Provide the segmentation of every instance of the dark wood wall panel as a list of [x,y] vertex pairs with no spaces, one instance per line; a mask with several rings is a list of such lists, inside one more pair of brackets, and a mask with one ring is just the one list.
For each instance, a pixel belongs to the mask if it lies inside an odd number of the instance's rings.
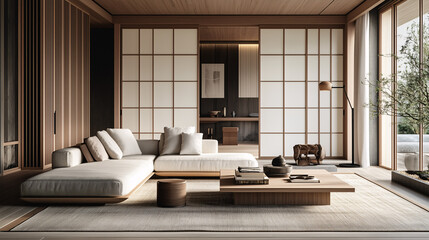
[[[250,113],[259,113],[259,102],[258,98],[239,98],[238,87],[239,66],[238,65],[239,54],[238,43],[233,43],[229,44],[200,44],[200,64],[209,63],[223,63],[225,73],[224,82],[224,98],[200,98],[200,117],[209,117],[209,111],[216,110],[223,112],[223,108],[226,107],[228,117],[232,117],[232,111],[235,111],[237,117],[248,117]],[[200,130],[207,138],[208,128],[214,128],[214,138],[222,142],[222,127],[239,127],[238,140],[248,142],[258,142],[258,122],[219,122],[217,123],[200,123]],[[200,93],[201,91],[202,84],[200,84]]]
[[45,0],[39,1],[23,0],[24,34],[24,82],[24,141],[23,152],[24,168],[43,168],[50,167],[52,154],[54,150],[75,145],[82,142],[84,138],[89,136],[89,39],[90,23],[88,15],[65,0]]

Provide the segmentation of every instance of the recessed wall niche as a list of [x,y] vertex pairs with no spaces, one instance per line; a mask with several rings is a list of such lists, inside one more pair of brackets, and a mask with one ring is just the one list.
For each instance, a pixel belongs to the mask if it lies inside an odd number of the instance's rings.
[[[226,107],[226,117],[247,118],[253,113],[259,113],[259,85],[258,81],[259,77],[258,56],[259,43],[240,43],[200,43],[200,70],[204,64],[223,64],[224,98],[203,98],[200,94],[200,116],[202,119],[210,117],[210,111],[220,111],[219,117],[223,117],[223,111]],[[238,142],[245,142],[258,143],[258,139],[259,133],[257,120],[252,122],[242,121],[208,122],[200,120],[200,131],[204,134],[204,138],[209,138],[209,128],[213,129],[213,138],[222,143],[222,127],[239,127]],[[202,81],[205,81],[202,70],[200,76],[200,92],[204,91]]]

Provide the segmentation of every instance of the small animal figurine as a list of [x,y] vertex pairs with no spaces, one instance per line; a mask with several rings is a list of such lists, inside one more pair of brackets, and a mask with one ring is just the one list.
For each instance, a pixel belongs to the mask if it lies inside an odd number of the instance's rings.
[[[317,165],[318,164],[322,163],[321,162],[325,157],[325,152],[321,145],[319,144],[298,144],[293,147],[294,151],[294,159],[298,165],[307,165],[311,162],[308,156],[309,154],[313,154],[315,156]],[[304,159],[302,155],[306,155]]]

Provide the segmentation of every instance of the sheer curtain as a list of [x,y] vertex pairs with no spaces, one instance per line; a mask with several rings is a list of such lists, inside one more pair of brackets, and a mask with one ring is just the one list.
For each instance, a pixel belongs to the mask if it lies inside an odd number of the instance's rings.
[[354,49],[355,57],[354,62],[355,66],[354,91],[355,125],[355,158],[362,167],[366,167],[370,166],[369,143],[369,109],[367,106],[369,102],[369,86],[367,83],[369,75],[369,14],[367,13],[356,20],[355,29],[355,51]]

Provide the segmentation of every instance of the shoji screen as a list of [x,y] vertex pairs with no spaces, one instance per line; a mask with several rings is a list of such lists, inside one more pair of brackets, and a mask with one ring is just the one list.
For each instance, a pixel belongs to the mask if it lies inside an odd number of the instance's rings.
[[144,139],[157,139],[165,126],[176,126],[180,127],[197,126],[198,76],[198,38],[197,29],[122,29],[122,70],[121,127],[131,129],[137,138]]
[[334,89],[330,92],[319,92],[318,85],[320,81],[331,81],[334,86],[343,86],[343,29],[285,29],[260,29],[260,64],[261,78],[260,87],[261,91],[260,98],[261,107],[260,114],[260,157],[270,157],[278,155],[293,156],[293,145],[306,143],[311,144],[320,143],[325,149],[328,157],[343,157],[343,96],[342,89]]

